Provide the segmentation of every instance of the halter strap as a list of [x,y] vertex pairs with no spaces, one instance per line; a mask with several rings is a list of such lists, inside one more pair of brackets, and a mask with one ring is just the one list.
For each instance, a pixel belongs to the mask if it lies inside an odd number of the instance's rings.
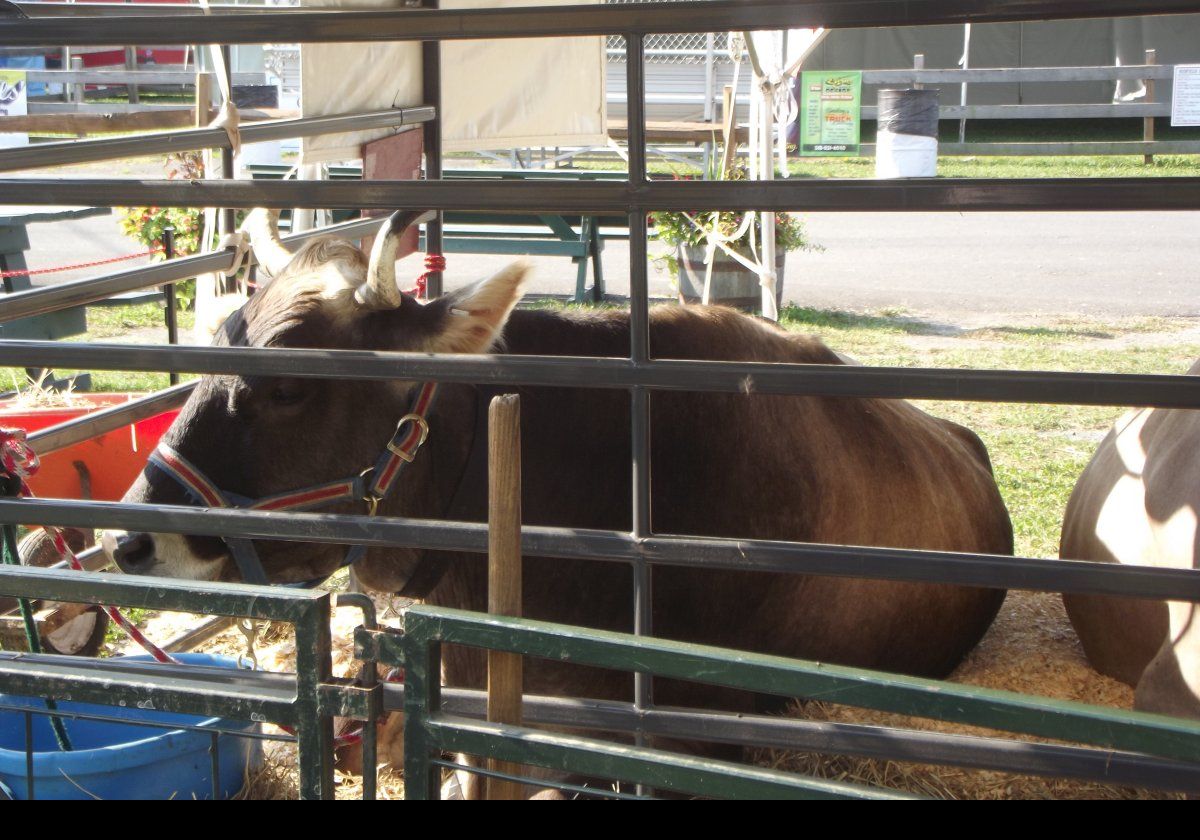
[[[289,511],[310,510],[348,501],[365,501],[368,505],[368,516],[375,516],[380,503],[388,497],[404,467],[413,461],[429,434],[428,415],[436,395],[437,383],[427,382],[421,386],[409,412],[400,419],[392,436],[374,466],[354,477],[253,500],[222,490],[201,470],[167,444],[160,443],[149,456],[147,468],[154,467],[179,484],[191,499],[200,505],[212,508],[231,508],[264,511]],[[225,542],[246,583],[264,584],[269,583],[251,539],[224,537]],[[366,547],[357,544],[347,551],[342,566],[351,565],[363,556]]]

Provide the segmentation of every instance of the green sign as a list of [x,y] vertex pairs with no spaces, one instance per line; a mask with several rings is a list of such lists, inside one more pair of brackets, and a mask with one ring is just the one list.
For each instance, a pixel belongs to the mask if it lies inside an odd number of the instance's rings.
[[859,154],[862,71],[803,71],[801,80],[802,100],[800,104],[800,154],[806,156],[855,156]]

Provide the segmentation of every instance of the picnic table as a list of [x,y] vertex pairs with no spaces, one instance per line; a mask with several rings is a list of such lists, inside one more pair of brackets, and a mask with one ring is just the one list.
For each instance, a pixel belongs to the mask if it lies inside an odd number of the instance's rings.
[[[622,215],[607,216],[529,213],[480,213],[469,211],[446,211],[444,215],[443,251],[447,253],[534,255],[570,257],[576,268],[574,299],[579,302],[599,302],[605,295],[602,257],[605,239],[628,238],[628,220]],[[625,181],[625,173],[581,170],[511,170],[463,169],[443,171],[443,179]],[[256,164],[246,167],[253,178],[273,179],[282,178],[291,168],[285,165]],[[330,180],[352,180],[361,178],[361,168],[354,166],[335,166],[328,169]],[[591,286],[586,285],[590,266],[593,281]],[[335,214],[335,221],[343,220]]]

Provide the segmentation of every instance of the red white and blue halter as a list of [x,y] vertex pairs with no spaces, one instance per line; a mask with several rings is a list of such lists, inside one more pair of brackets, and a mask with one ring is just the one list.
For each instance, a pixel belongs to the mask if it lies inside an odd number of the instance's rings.
[[[356,476],[342,480],[309,487],[255,500],[222,490],[199,469],[168,445],[161,443],[149,457],[147,469],[156,468],[177,482],[197,504],[212,508],[235,508],[259,511],[300,511],[316,509],[348,501],[362,501],[367,503],[367,516],[376,516],[380,503],[388,497],[404,467],[413,461],[429,433],[428,414],[437,390],[437,383],[426,383],[421,386],[409,412],[399,420],[394,433],[374,465]],[[268,580],[251,539],[224,537],[245,583],[267,584]],[[366,547],[357,544],[347,551],[342,567],[351,565],[363,556]]]

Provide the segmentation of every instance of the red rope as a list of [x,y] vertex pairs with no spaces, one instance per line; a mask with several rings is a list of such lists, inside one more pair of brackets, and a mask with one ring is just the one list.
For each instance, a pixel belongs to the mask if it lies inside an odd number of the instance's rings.
[[15,270],[0,272],[0,279],[25,276],[58,273],[106,265],[152,255],[163,252],[163,247],[157,247],[153,249],[103,260],[48,268]]
[[422,298],[426,297],[427,291],[427,282],[429,277],[433,274],[445,271],[446,267],[446,261],[444,255],[434,254],[427,254],[425,258],[425,271],[417,278],[416,285],[413,291],[416,295]]
[[[0,463],[5,473],[18,479],[20,483],[20,497],[27,498],[34,497],[26,481],[40,469],[40,459],[26,441],[26,431],[18,429],[13,430],[0,428]],[[161,663],[177,663],[172,657],[154,644],[117,609],[107,606],[101,606],[112,621],[157,661]],[[60,530],[52,526],[44,526],[45,531],[50,534],[57,553],[76,571],[85,571],[82,565],[67,544]]]

